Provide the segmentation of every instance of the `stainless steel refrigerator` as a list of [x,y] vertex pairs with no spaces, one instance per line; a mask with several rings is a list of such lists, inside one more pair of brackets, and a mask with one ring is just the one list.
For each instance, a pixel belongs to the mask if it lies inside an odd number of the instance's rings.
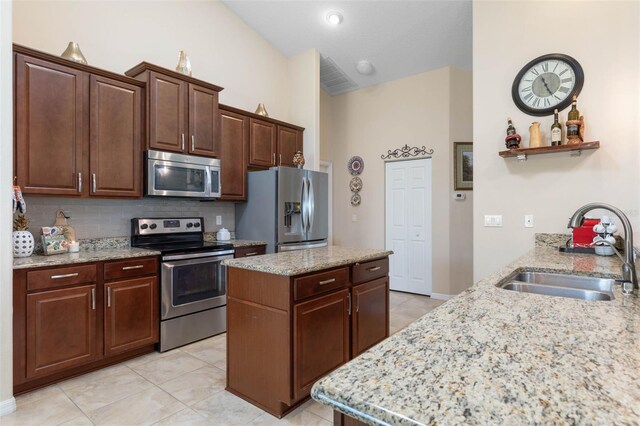
[[248,202],[236,204],[236,237],[240,239],[263,240],[267,242],[267,253],[327,246],[328,230],[328,175],[324,173],[288,167],[276,167],[268,170],[248,173]]

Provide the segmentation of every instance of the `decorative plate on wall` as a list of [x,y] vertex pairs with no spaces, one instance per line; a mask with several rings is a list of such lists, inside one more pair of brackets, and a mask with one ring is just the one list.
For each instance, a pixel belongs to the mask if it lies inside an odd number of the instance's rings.
[[348,165],[348,169],[349,173],[353,175],[357,175],[361,174],[364,168],[364,163],[362,158],[358,156],[354,156],[349,160]]
[[362,181],[359,177],[355,176],[356,177],[351,178],[350,185],[350,190],[354,193],[359,193],[363,186],[363,182]]
[[361,201],[361,197],[358,193],[354,193],[351,197],[351,204],[352,206],[356,206],[360,205]]

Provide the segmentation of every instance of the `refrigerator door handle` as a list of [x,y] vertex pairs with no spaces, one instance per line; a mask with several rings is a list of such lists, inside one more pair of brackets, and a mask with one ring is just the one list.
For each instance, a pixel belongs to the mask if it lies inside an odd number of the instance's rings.
[[306,234],[307,226],[306,218],[307,188],[307,181],[305,177],[302,177],[302,183],[301,202],[300,204],[301,212],[300,212],[302,224],[302,231],[303,235]]
[[310,230],[313,226],[314,219],[315,201],[312,179],[308,179],[308,189],[307,187],[308,193],[307,199],[308,207],[308,212],[307,229]]

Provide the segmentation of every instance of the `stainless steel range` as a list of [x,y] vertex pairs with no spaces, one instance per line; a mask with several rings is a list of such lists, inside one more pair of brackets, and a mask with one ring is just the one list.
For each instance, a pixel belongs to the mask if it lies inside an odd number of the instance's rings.
[[204,241],[204,222],[202,217],[183,217],[181,218],[132,218],[131,243],[133,247],[153,249],[161,252],[160,300],[161,306],[160,339],[159,348],[161,352],[221,333],[226,331],[226,267],[221,264],[222,260],[233,258],[234,251],[233,244]]

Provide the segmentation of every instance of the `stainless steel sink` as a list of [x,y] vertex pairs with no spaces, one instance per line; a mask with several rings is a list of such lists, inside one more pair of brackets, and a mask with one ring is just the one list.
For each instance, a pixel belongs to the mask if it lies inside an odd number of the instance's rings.
[[581,276],[549,273],[533,272],[525,272],[515,272],[497,284],[498,287],[507,290],[545,295],[559,297],[564,297],[594,301],[609,301],[614,299],[613,288],[615,281],[611,279]]

